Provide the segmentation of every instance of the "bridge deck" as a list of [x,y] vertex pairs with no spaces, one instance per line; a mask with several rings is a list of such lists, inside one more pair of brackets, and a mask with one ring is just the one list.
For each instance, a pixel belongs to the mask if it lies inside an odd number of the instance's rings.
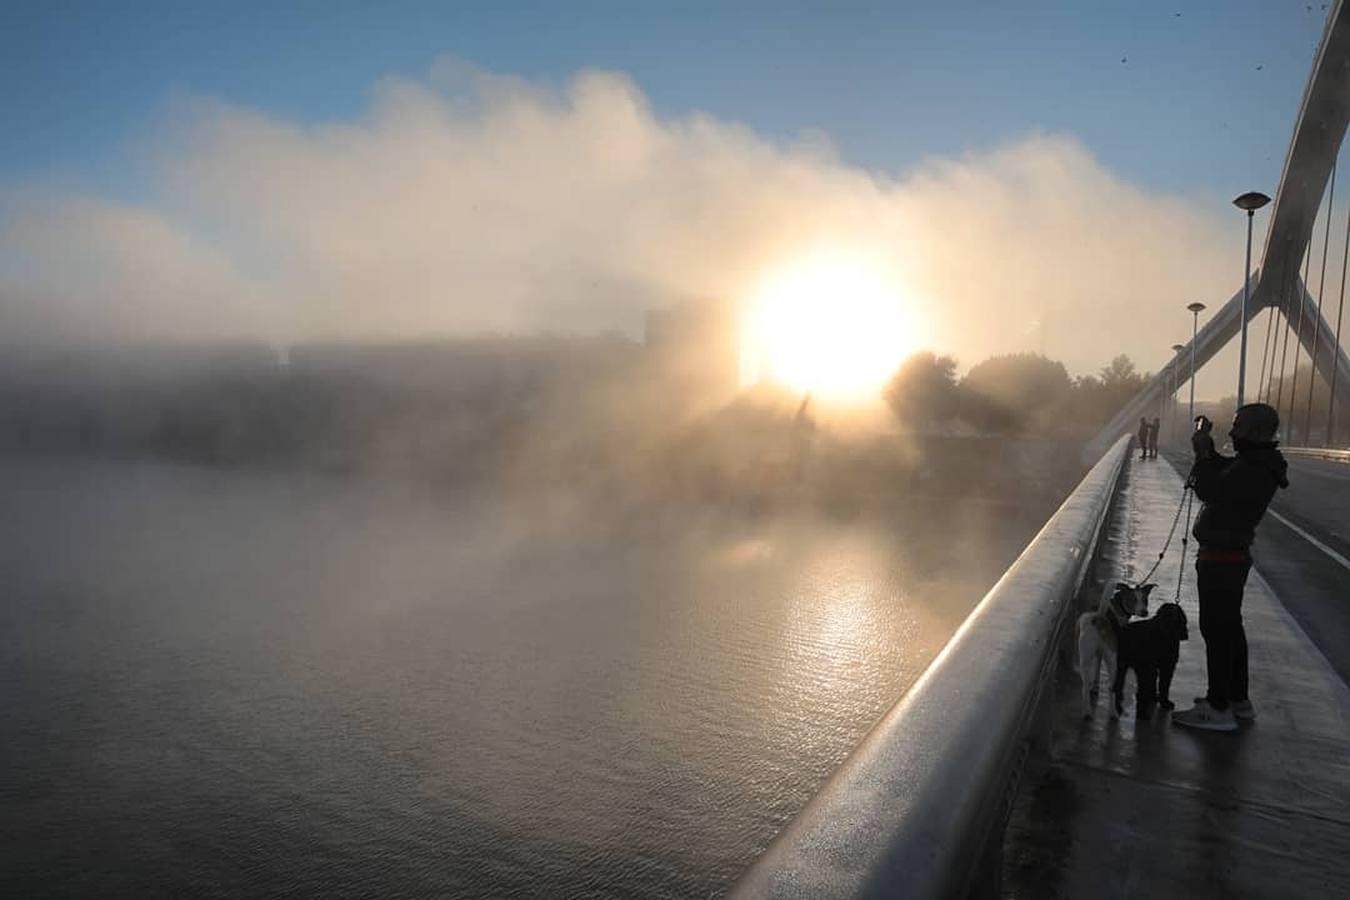
[[[1081,718],[1076,677],[1069,672],[1056,683],[1054,724],[1047,756],[1034,760],[1010,822],[1005,849],[1005,895],[1011,897],[1350,897],[1350,691],[1260,576],[1260,556],[1247,588],[1244,611],[1250,649],[1251,689],[1259,719],[1234,734],[1195,732],[1173,726],[1161,713],[1151,721],[1136,721],[1131,695],[1123,719],[1108,720],[1104,699],[1090,722]],[[1141,574],[1155,559],[1181,497],[1181,478],[1166,460],[1142,462],[1130,462],[1122,568]],[[1171,696],[1182,708],[1204,690],[1203,644],[1199,633],[1192,561],[1187,560],[1181,599],[1190,620],[1191,640],[1184,645]],[[1156,576],[1155,601],[1171,599],[1178,575],[1177,550],[1173,549]]]
[[1350,569],[1344,562],[1350,559],[1350,463],[1290,458],[1290,488],[1278,494],[1270,515],[1261,525],[1256,548],[1258,566],[1280,599],[1331,663],[1344,682],[1350,683]]

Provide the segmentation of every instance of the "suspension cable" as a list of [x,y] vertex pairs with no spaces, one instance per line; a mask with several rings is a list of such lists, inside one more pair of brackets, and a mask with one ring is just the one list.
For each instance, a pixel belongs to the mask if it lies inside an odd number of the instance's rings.
[[[1274,285],[1274,292],[1277,300],[1270,305],[1265,338],[1263,342],[1263,352],[1261,370],[1261,375],[1258,385],[1257,396],[1258,402],[1264,401],[1269,402],[1274,375],[1274,346],[1278,339],[1275,335],[1274,320],[1276,316],[1276,308],[1281,305],[1280,293],[1287,264],[1287,260],[1281,263],[1281,272],[1280,281]],[[1266,366],[1269,357],[1269,370]]]
[[1280,287],[1280,314],[1284,324],[1282,348],[1280,367],[1280,377],[1275,407],[1281,416],[1283,416],[1282,407],[1286,378],[1286,370],[1289,330],[1292,326],[1289,304],[1291,283],[1288,274],[1288,253],[1286,252],[1282,271]]
[[1311,419],[1317,375],[1316,368],[1318,346],[1320,334],[1322,300],[1325,282],[1327,256],[1334,204],[1334,196],[1337,166],[1333,165],[1330,178],[1323,252],[1320,269],[1319,289],[1315,309],[1315,315],[1311,319],[1313,331],[1313,339],[1310,356],[1310,374],[1308,396],[1305,418],[1304,442],[1311,446]]
[[1263,352],[1257,391],[1257,401],[1261,402],[1264,394],[1268,396],[1268,384],[1266,376],[1267,368],[1267,362],[1270,346],[1270,339],[1273,328],[1273,321],[1276,309],[1271,305],[1267,319],[1267,327],[1263,343]]
[[1334,344],[1332,350],[1332,372],[1330,380],[1326,438],[1325,445],[1330,447],[1334,444],[1335,401],[1339,359],[1341,354],[1340,337],[1345,295],[1347,271],[1347,263],[1350,263],[1350,207],[1347,208],[1347,216],[1346,235],[1343,253],[1343,261]]
[[1298,370],[1302,344],[1302,335],[1305,303],[1308,295],[1307,282],[1310,266],[1312,245],[1310,240],[1305,253],[1304,273],[1302,281],[1299,287],[1299,309],[1298,322],[1295,334],[1295,355],[1292,376],[1288,422],[1290,426],[1289,444],[1294,443],[1294,413],[1297,407],[1296,394],[1299,379]]

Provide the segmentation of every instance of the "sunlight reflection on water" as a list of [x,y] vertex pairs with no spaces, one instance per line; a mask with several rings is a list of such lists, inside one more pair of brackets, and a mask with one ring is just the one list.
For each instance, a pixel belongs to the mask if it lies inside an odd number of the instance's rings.
[[[926,586],[921,604],[907,587],[924,571],[895,533],[862,524],[703,518],[689,528],[610,527],[602,518],[538,515],[526,525],[513,506],[164,467],[104,465],[13,467],[0,474],[0,499],[13,511],[0,544],[9,600],[0,613],[2,762],[16,788],[0,817],[13,842],[2,852],[20,893],[138,890],[151,883],[173,892],[358,895],[418,892],[460,896],[703,895],[728,885],[912,681],[949,632],[953,618]],[[965,573],[950,589],[971,603],[982,589]]]

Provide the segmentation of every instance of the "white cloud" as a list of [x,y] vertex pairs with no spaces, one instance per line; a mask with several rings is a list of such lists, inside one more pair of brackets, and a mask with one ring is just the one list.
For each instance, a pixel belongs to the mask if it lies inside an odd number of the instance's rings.
[[177,221],[157,210],[122,206],[90,198],[22,194],[6,198],[0,229],[0,332],[9,340],[95,337],[132,338],[150,334],[256,334],[260,309],[258,292],[213,245],[196,239]]
[[886,177],[844,164],[818,139],[786,144],[704,115],[658,118],[629,79],[613,73],[582,72],[560,91],[483,73],[451,60],[439,64],[424,83],[395,79],[377,86],[369,112],[358,121],[306,126],[206,99],[187,103],[158,150],[159,200],[144,208],[28,190],[0,205],[0,330],[31,335],[256,335],[277,341],[316,336],[391,336],[500,330],[636,328],[643,309],[675,298],[744,296],[766,268],[821,245],[847,247],[891,262],[923,308],[933,345],[970,363],[992,352],[1044,348],[1076,370],[1091,370],[1122,349],[1156,366],[1172,339],[1157,328],[1184,298],[1218,299],[1231,292],[1233,263],[1228,226],[1173,197],[1151,194],[1114,176],[1072,137],[1037,134],[957,160],[934,160],[901,177]]

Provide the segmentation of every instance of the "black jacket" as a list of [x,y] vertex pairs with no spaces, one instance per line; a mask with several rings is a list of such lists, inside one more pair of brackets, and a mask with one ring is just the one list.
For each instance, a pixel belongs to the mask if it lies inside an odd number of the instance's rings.
[[1191,476],[1196,495],[1204,504],[1192,532],[1201,547],[1206,549],[1247,550],[1254,540],[1255,528],[1277,490],[1288,486],[1286,461],[1273,444],[1244,444],[1239,446],[1236,458],[1215,454],[1195,462]]

